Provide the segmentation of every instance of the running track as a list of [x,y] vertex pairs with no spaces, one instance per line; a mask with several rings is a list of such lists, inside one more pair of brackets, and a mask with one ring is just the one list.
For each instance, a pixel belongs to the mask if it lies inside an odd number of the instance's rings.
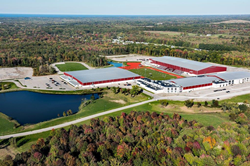
[[123,67],[119,67],[123,69],[129,70],[133,69],[146,68],[157,71],[163,73],[173,76],[175,76],[177,78],[182,78],[184,77],[175,74],[164,71],[150,67],[140,66],[141,63],[134,63],[130,62],[132,63],[127,63],[128,66]]

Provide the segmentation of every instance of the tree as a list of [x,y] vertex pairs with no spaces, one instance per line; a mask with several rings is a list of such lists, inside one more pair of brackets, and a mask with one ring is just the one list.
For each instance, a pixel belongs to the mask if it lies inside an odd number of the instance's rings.
[[200,106],[201,108],[201,103],[199,102],[197,102],[198,109]]
[[116,87],[112,87],[112,90],[115,95],[117,92],[117,88]]
[[204,103],[205,108],[206,107],[208,106],[208,102],[206,100]]
[[95,98],[94,94],[92,94],[91,99],[93,102],[95,99]]
[[191,108],[194,104],[193,100],[186,100],[184,103],[185,106],[189,108]]
[[163,100],[159,103],[161,103],[161,105],[165,107],[169,105],[167,104],[169,104],[167,100]]
[[212,100],[211,108],[212,107],[219,107],[219,101],[217,100]]
[[71,109],[67,111],[67,114],[68,116],[73,114]]
[[139,94],[140,90],[139,86],[135,85],[133,85],[131,90],[130,93],[132,97],[133,95],[133,97]]
[[239,107],[240,111],[245,112],[248,108],[249,107],[245,104],[243,104],[239,105]]

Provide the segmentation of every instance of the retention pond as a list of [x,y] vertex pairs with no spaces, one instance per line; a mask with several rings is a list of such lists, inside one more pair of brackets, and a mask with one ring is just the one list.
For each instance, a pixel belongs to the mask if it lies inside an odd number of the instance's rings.
[[[8,116],[13,118],[21,124],[32,124],[53,119],[58,117],[58,115],[62,116],[64,111],[66,113],[70,108],[74,114],[80,109],[78,109],[83,99],[90,99],[93,94],[85,95],[67,95],[45,94],[26,91],[18,91],[14,92],[2,93],[0,95],[0,111]],[[95,94],[95,98],[98,98],[98,94]]]

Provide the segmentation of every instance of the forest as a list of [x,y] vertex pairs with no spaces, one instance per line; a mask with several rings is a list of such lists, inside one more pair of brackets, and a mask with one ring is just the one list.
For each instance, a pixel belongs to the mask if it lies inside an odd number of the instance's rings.
[[109,116],[102,119],[92,119],[89,125],[84,124],[79,127],[72,125],[69,130],[62,129],[56,130],[52,130],[49,137],[45,139],[38,139],[36,143],[32,145],[29,151],[18,154],[13,158],[7,155],[4,160],[0,161],[0,165],[9,166],[14,165],[18,165],[22,166],[27,165],[53,165],[57,166],[66,165],[70,166],[79,165],[101,165],[105,166],[114,165],[133,165],[137,166],[146,165],[174,165],[182,166],[191,165],[206,166],[225,165],[246,166],[250,164],[250,144],[249,115],[250,111],[244,109],[244,111],[239,112],[235,118],[230,120],[235,121],[235,124],[231,123],[225,123],[217,128],[210,126],[205,127],[195,121],[187,121],[177,114],[170,116],[164,113],[158,114],[154,112],[139,112],[131,111],[129,114],[123,113],[119,116],[113,117]]
[[[230,65],[237,65],[248,66],[250,58],[249,56],[250,36],[250,24],[245,23],[237,24],[214,24],[218,22],[233,19],[239,19],[250,20],[248,15],[242,16],[210,16],[205,17],[193,16],[165,16],[167,17],[159,16],[150,16],[138,17],[140,16],[122,17],[117,16],[111,17],[73,17],[65,18],[61,17],[51,18],[42,17],[36,18],[4,18],[0,18],[0,66],[5,67],[26,66],[34,68],[34,75],[41,75],[54,73],[49,67],[50,64],[62,61],[83,61],[94,67],[106,66],[108,62],[106,58],[100,55],[130,54],[132,53],[156,56],[168,55],[181,57],[201,61],[208,61]],[[112,40],[119,38],[125,41],[142,42],[150,43],[148,45],[142,44],[121,44],[113,43]],[[206,37],[206,34],[212,34],[212,37]],[[232,51],[238,51],[236,56]],[[202,51],[194,50],[199,47]],[[174,48],[170,46],[179,46],[179,48]],[[161,31],[164,33],[157,33]]]

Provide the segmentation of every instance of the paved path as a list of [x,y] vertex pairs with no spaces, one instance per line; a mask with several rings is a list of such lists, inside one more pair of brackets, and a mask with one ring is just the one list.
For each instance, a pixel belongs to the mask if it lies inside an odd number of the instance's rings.
[[32,131],[25,132],[21,133],[13,134],[2,136],[0,136],[0,139],[7,139],[13,137],[20,137],[30,135],[36,134],[48,131],[51,131],[52,129],[56,129],[64,127],[81,122],[94,118],[105,115],[116,112],[126,109],[134,107],[155,101],[155,99],[150,99],[152,100],[149,100],[134,104],[130,105],[115,109],[111,110],[96,114],[82,118],[69,122],[54,126],[46,128],[36,130]]

